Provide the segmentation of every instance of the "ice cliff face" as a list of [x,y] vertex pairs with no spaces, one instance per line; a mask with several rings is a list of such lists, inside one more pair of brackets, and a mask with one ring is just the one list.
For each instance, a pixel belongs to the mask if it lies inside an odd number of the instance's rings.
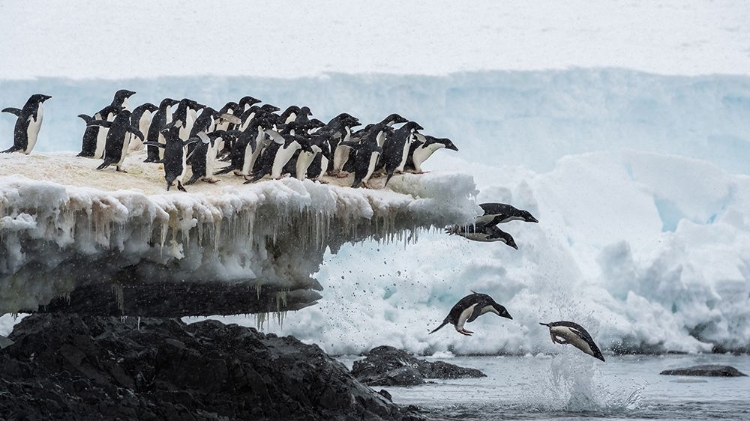
[[[161,182],[151,186],[137,180],[146,164],[131,163],[132,174],[105,174],[86,168],[95,162],[61,154],[49,157],[60,170],[47,182],[10,174],[40,175],[33,168],[50,164],[32,156],[7,155],[0,158],[0,268],[0,313],[14,312],[67,308],[87,313],[151,315],[236,314],[299,309],[315,302],[322,285],[310,275],[317,272],[327,249],[335,253],[342,244],[369,238],[385,242],[415,240],[419,230],[470,220],[477,211],[469,196],[476,191],[471,176],[456,174],[405,175],[394,179],[389,190],[367,190],[288,179],[245,185],[230,181],[223,186],[192,186],[195,193],[166,192]],[[103,190],[82,185],[60,184],[71,180],[65,175],[83,173],[111,186]],[[136,185],[146,190],[125,190]]]

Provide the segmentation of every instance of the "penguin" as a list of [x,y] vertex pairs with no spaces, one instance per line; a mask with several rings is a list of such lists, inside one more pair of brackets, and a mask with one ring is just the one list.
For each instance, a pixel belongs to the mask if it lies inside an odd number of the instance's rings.
[[[299,153],[304,152],[314,153],[308,138],[302,135],[296,133],[296,123],[290,123],[286,126],[290,129],[289,132],[282,135],[285,141],[276,151],[271,170],[271,177],[274,179],[280,179],[284,174],[293,172],[296,167],[296,163],[294,159]],[[306,175],[307,168],[305,166],[304,171]],[[292,168],[285,168],[288,164]]]
[[98,125],[109,128],[107,135],[104,158],[104,162],[96,170],[101,170],[113,164],[116,164],[116,170],[123,172],[122,165],[129,149],[128,143],[130,138],[130,132],[143,141],[144,137],[138,128],[132,125],[131,120],[131,112],[127,110],[122,110],[117,115],[113,121],[99,120],[90,121],[87,125]]
[[379,165],[378,166],[385,169],[386,175],[385,187],[396,171],[402,164],[408,151],[412,134],[418,130],[424,130],[417,122],[409,121],[401,127],[393,132],[393,134],[387,137],[383,146],[383,154]]
[[[152,117],[152,113],[159,109],[154,104],[146,103],[135,108],[131,114],[131,124],[139,129],[143,133],[147,133],[149,128]],[[129,152],[136,151],[142,149],[143,145],[142,141],[136,141],[131,138],[131,142],[129,148]]]
[[28,155],[33,149],[37,141],[38,135],[43,119],[43,103],[52,97],[44,94],[33,94],[27,101],[22,109],[12,108],[6,108],[1,111],[4,112],[14,114],[17,118],[14,128],[14,141],[13,146],[1,153],[8,153],[18,151]]
[[[307,166],[305,177],[314,181],[321,181],[320,177],[325,174],[328,168],[328,164],[331,160],[331,144],[332,133],[327,131],[323,132],[318,132],[312,135],[312,150],[319,149]],[[299,171],[297,177],[300,178]]]
[[244,96],[244,97],[240,99],[237,103],[239,107],[238,112],[239,110],[240,114],[252,107],[252,106],[261,102],[263,102],[262,101],[251,96]]
[[184,185],[189,185],[193,184],[199,179],[213,184],[221,181],[214,178],[214,175],[219,141],[221,137],[226,135],[225,131],[218,130],[210,133],[200,132],[196,135],[202,142],[192,142],[195,146],[187,159],[191,164],[192,176]]
[[[100,120],[113,121],[119,111],[129,109],[129,98],[137,92],[124,89],[116,91],[110,105],[102,110],[98,114],[94,116],[94,120]],[[98,159],[104,158],[108,128],[104,126],[97,126],[97,131],[96,146],[93,158]]]
[[594,357],[604,362],[605,360],[600,350],[597,346],[588,332],[581,326],[573,322],[567,321],[558,321],[549,323],[540,323],[540,325],[547,326],[553,343],[563,344],[571,344],[585,353]]
[[464,226],[456,225],[446,228],[445,232],[451,235],[460,235],[470,240],[482,242],[502,242],[515,249],[519,249],[512,236],[498,228],[495,224],[489,223],[491,224],[475,224]]
[[424,172],[421,166],[436,150],[443,148],[458,151],[458,149],[449,138],[436,138],[428,135],[424,135],[417,133],[415,136],[415,140],[411,145],[407,159],[404,167],[404,171],[420,174]]
[[307,106],[302,106],[300,110],[295,119],[296,126],[300,129],[307,128],[307,126],[311,121],[309,117],[313,115],[311,111]]
[[[151,145],[147,147],[147,158],[143,162],[159,162],[162,158],[164,152],[160,148],[165,149],[166,142],[165,137],[162,131],[172,120],[172,114],[170,107],[179,103],[179,101],[170,98],[166,98],[161,101],[157,110],[152,116],[147,135],[147,142]],[[162,145],[161,147],[157,145]]]
[[170,127],[162,129],[161,133],[165,139],[165,143],[150,141],[145,142],[145,145],[164,149],[163,160],[165,174],[165,178],[167,185],[167,192],[176,180],[178,190],[185,192],[187,191],[182,184],[182,179],[184,172],[186,157],[184,151],[186,145],[201,140],[197,138],[192,138],[187,141],[183,141],[179,136],[179,126],[173,125]]
[[112,120],[114,115],[118,113],[122,108],[118,106],[109,105],[91,116],[84,114],[79,114],[78,117],[82,119],[87,125],[83,135],[81,152],[76,156],[83,157],[101,158],[104,150],[104,142],[106,139],[105,135],[101,145],[98,144],[98,139],[101,126],[95,125],[88,126],[88,122],[95,120],[104,120],[108,119]]
[[301,112],[301,108],[295,105],[291,105],[284,110],[279,116],[277,126],[283,126],[292,122],[296,121],[297,117]]
[[[333,167],[329,173],[330,174],[342,178],[348,176],[348,171],[345,171],[345,167],[347,163],[351,158],[353,154],[353,151],[349,143],[342,143],[341,141],[333,151]],[[356,134],[351,134],[346,142],[360,142],[362,138],[365,138],[371,129],[379,124],[392,127],[395,124],[406,123],[408,120],[395,113],[386,117],[379,123],[366,126]]]
[[480,224],[490,224],[495,225],[499,223],[504,223],[517,220],[526,222],[537,223],[539,221],[526,210],[520,210],[510,205],[501,203],[484,203],[479,205],[484,212],[484,214],[476,217],[475,223]]
[[234,135],[236,138],[233,143],[230,155],[230,165],[218,171],[217,174],[224,174],[234,170],[235,175],[240,175],[244,176],[246,180],[250,180],[253,173],[253,169],[256,161],[261,152],[266,145],[266,135],[263,126],[268,124],[263,118],[255,118],[244,131],[233,131],[227,132],[227,135]]
[[507,318],[512,320],[512,316],[510,315],[505,307],[497,303],[489,295],[473,292],[459,301],[450,309],[449,313],[440,326],[431,331],[430,334],[434,333],[449,323],[455,326],[456,331],[467,336],[471,336],[473,332],[465,329],[464,324],[475,320],[480,316],[486,313],[492,312],[501,317]]
[[133,95],[137,93],[126,89],[122,89],[117,91],[114,95],[113,102],[112,100],[111,106],[115,107],[119,107],[123,109],[129,110],[129,98]]
[[256,182],[261,179],[266,175],[272,173],[274,163],[277,152],[286,144],[286,138],[274,130],[270,128],[264,131],[266,135],[270,137],[272,141],[261,150],[260,151],[253,165],[252,170],[253,177],[246,181],[245,184]]

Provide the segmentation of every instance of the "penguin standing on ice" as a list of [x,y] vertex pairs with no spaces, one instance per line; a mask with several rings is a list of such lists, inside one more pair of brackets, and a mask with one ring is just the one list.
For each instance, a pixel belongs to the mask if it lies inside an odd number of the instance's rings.
[[385,187],[398,168],[402,166],[402,160],[404,163],[410,144],[410,140],[413,134],[418,130],[424,130],[417,122],[410,121],[399,128],[386,138],[383,147],[383,153],[378,167],[385,169],[386,175]]
[[2,153],[8,153],[18,151],[28,155],[33,149],[37,141],[38,135],[43,119],[43,103],[52,97],[44,94],[33,94],[27,101],[22,109],[12,108],[6,108],[1,111],[15,115],[17,118],[14,128],[14,141],[13,145]]
[[567,321],[560,321],[548,323],[540,323],[540,325],[547,326],[553,343],[564,344],[571,344],[585,353],[594,357],[602,361],[605,361],[604,357],[591,336],[583,327],[573,322]]
[[99,120],[95,120],[88,123],[88,125],[97,125],[109,128],[107,135],[104,158],[104,162],[96,170],[101,170],[113,164],[116,164],[116,170],[123,172],[122,165],[129,149],[129,142],[131,133],[143,141],[144,137],[138,128],[132,125],[131,120],[131,112],[127,110],[122,110],[117,115],[113,121]]
[[97,125],[88,125],[89,121],[100,120],[107,120],[112,121],[114,117],[122,108],[117,105],[110,105],[90,116],[83,114],[78,115],[86,124],[86,128],[83,135],[81,152],[76,156],[83,157],[101,158],[104,151],[104,141],[106,141],[106,136],[103,134],[101,146],[99,143],[99,134],[102,127]]
[[[93,116],[93,120],[100,120],[113,121],[120,110],[129,110],[129,98],[136,93],[136,92],[125,89],[121,89],[116,92],[110,106],[106,107],[97,114]],[[104,126],[96,126],[98,130],[97,129],[96,145],[93,157],[97,159],[103,158],[105,153],[107,135],[108,133],[108,128]]]
[[171,127],[162,129],[162,134],[166,141],[165,145],[159,142],[149,141],[145,142],[145,145],[165,149],[163,153],[163,163],[168,192],[176,180],[179,191],[187,192],[182,183],[182,179],[184,172],[186,156],[184,150],[186,145],[201,140],[197,138],[192,138],[187,141],[183,141],[179,135],[180,126],[172,125]]
[[193,184],[199,179],[213,184],[220,181],[214,177],[217,155],[221,137],[226,135],[225,131],[221,130],[217,130],[210,133],[200,132],[195,135],[202,141],[198,142],[191,142],[195,145],[187,159],[191,166],[192,176],[184,185],[189,185]]
[[451,227],[447,227],[445,230],[446,233],[452,235],[458,235],[473,241],[484,242],[502,242],[515,249],[519,249],[511,235],[503,231],[494,224],[492,223],[486,224],[476,223],[469,225],[455,225]]
[[161,101],[157,110],[152,116],[147,135],[147,141],[149,145],[147,148],[147,158],[143,162],[160,162],[164,153],[160,148],[164,149],[166,145],[166,140],[162,131],[172,120],[171,106],[178,104],[180,102],[170,98],[166,98]]
[[[131,121],[132,125],[138,128],[144,134],[148,133],[148,131],[152,117],[152,113],[159,109],[154,104],[146,103],[135,108],[131,114]],[[140,150],[143,146],[142,141],[136,141],[131,138],[131,143],[129,147],[129,152]]]
[[535,223],[539,222],[529,211],[518,209],[508,204],[500,203],[484,203],[479,205],[483,211],[483,215],[477,216],[475,222],[479,224],[493,224],[504,223],[512,221],[521,221]]
[[478,293],[472,291],[472,294],[465,297],[458,301],[451,309],[449,313],[440,326],[430,332],[432,334],[449,323],[455,326],[456,331],[469,337],[473,332],[465,329],[464,324],[475,320],[480,316],[486,313],[492,312],[501,317],[513,319],[505,307],[497,303],[489,295]]
[[404,171],[420,174],[424,172],[421,166],[433,153],[439,149],[445,148],[451,150],[458,151],[458,149],[449,138],[436,138],[432,136],[416,133],[414,142],[412,142],[404,168]]

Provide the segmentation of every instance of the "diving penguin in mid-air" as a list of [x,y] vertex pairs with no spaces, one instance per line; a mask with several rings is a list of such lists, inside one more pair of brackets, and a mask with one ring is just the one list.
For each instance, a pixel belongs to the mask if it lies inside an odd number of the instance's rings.
[[44,94],[33,94],[27,101],[22,109],[14,108],[6,108],[1,111],[12,114],[14,114],[17,118],[14,129],[14,144],[8,149],[1,153],[20,152],[29,155],[33,149],[37,141],[38,135],[43,119],[43,103],[52,97]]
[[430,335],[449,323],[454,325],[457,332],[470,337],[473,332],[465,329],[464,324],[475,320],[481,315],[490,312],[494,313],[501,317],[512,319],[505,307],[497,303],[489,295],[478,293],[472,291],[472,294],[465,297],[458,301],[452,308],[449,313],[440,326],[430,332]]
[[557,321],[559,322],[541,323],[540,324],[548,327],[553,343],[564,344],[571,344],[585,353],[605,362],[605,360],[600,350],[597,346],[588,332],[581,326],[573,322],[567,321]]
[[456,225],[445,228],[445,233],[452,235],[458,235],[473,241],[486,242],[502,242],[515,249],[519,249],[513,238],[509,233],[503,231],[494,224],[492,223],[487,224],[479,223],[468,225]]
[[531,213],[525,210],[518,209],[508,204],[500,203],[483,203],[479,205],[483,211],[483,215],[477,216],[475,222],[478,223],[488,224],[492,223],[494,225],[500,223],[504,223],[512,221],[521,221],[535,223],[539,222]]

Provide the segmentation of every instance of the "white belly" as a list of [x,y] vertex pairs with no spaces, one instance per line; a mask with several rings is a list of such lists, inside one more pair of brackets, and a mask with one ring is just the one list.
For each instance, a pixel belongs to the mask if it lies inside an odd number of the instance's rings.
[[294,141],[289,146],[280,148],[277,152],[274,158],[271,174],[272,178],[277,179],[281,177],[281,173],[284,167],[289,161],[297,150],[299,150],[301,147],[298,142]]
[[348,160],[351,149],[351,147],[344,145],[338,145],[334,151],[333,164],[333,171],[341,171]]
[[372,175],[374,171],[378,161],[380,153],[378,152],[373,152],[370,157],[370,163],[369,161],[368,171],[366,175],[363,179],[362,182],[366,183]]
[[305,151],[302,151],[299,155],[296,164],[296,178],[300,180],[304,180],[308,169],[315,157],[317,152],[313,153]]
[[37,113],[37,117],[35,121],[31,116],[29,122],[27,129],[27,141],[28,141],[26,149],[23,152],[28,155],[33,149],[37,141],[43,118],[42,103],[39,103],[39,107]]
[[585,341],[572,330],[570,328],[563,326],[557,326],[550,329],[551,333],[564,339],[572,345],[589,355],[595,355],[588,343]]
[[426,147],[419,147],[415,150],[412,158],[417,172],[422,172],[421,165],[424,161],[428,159],[434,152],[445,146],[442,144],[432,144]]

